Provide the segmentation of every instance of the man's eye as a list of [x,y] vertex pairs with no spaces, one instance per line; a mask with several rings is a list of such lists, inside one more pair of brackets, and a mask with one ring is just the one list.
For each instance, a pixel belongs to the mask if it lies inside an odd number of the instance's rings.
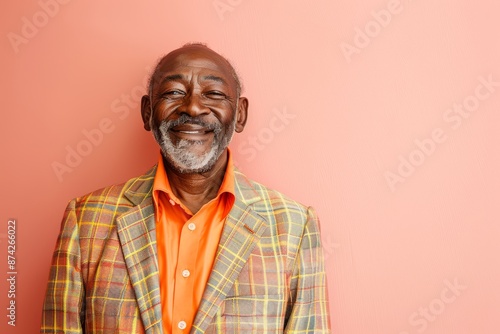
[[205,96],[211,99],[225,99],[226,97],[227,96],[223,93],[218,91],[211,91],[204,94]]
[[176,90],[171,90],[173,91],[168,91],[163,94],[164,97],[171,99],[175,99],[183,97],[186,94],[182,91]]

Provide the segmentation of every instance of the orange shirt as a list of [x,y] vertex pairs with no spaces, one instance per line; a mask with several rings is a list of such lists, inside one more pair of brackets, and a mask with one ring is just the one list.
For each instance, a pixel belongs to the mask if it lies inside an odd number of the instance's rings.
[[163,328],[165,333],[189,333],[212,268],[225,219],[234,204],[234,175],[231,155],[228,149],[228,162],[224,178],[216,197],[205,205],[194,215],[172,192],[164,166],[161,154],[159,160],[153,186],[153,199],[155,207],[157,243],[162,311]]

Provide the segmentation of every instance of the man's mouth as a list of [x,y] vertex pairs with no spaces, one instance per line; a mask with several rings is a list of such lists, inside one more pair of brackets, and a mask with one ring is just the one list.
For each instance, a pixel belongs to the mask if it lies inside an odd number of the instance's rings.
[[206,133],[206,131],[196,130],[198,131],[185,131],[182,130],[178,131],[174,131],[177,132],[188,134],[199,134]]
[[176,135],[180,135],[182,137],[186,136],[191,137],[199,137],[200,139],[206,135],[213,132],[214,130],[208,127],[196,124],[182,124],[171,128],[171,131],[175,133]]

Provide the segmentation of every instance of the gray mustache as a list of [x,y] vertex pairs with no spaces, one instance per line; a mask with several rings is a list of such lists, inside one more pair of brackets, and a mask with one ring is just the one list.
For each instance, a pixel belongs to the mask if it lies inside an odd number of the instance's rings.
[[172,128],[182,124],[188,124],[199,125],[209,130],[213,130],[215,131],[221,129],[222,127],[220,123],[211,123],[203,121],[201,118],[197,117],[192,117],[186,114],[181,114],[181,116],[177,119],[166,122],[167,129],[169,130]]

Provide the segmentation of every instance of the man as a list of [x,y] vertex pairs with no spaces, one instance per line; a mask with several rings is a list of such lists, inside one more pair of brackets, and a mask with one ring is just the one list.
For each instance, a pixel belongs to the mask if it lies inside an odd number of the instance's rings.
[[145,129],[153,133],[161,152],[157,165],[145,174],[120,185],[102,189],[71,201],[67,207],[54,254],[44,306],[41,333],[330,333],[325,274],[317,219],[313,210],[248,179],[234,167],[228,146],[234,132],[242,132],[247,119],[248,100],[240,95],[241,88],[238,77],[228,61],[204,45],[190,44],[169,53],[158,64],[150,80],[149,93],[142,98],[141,111]]

